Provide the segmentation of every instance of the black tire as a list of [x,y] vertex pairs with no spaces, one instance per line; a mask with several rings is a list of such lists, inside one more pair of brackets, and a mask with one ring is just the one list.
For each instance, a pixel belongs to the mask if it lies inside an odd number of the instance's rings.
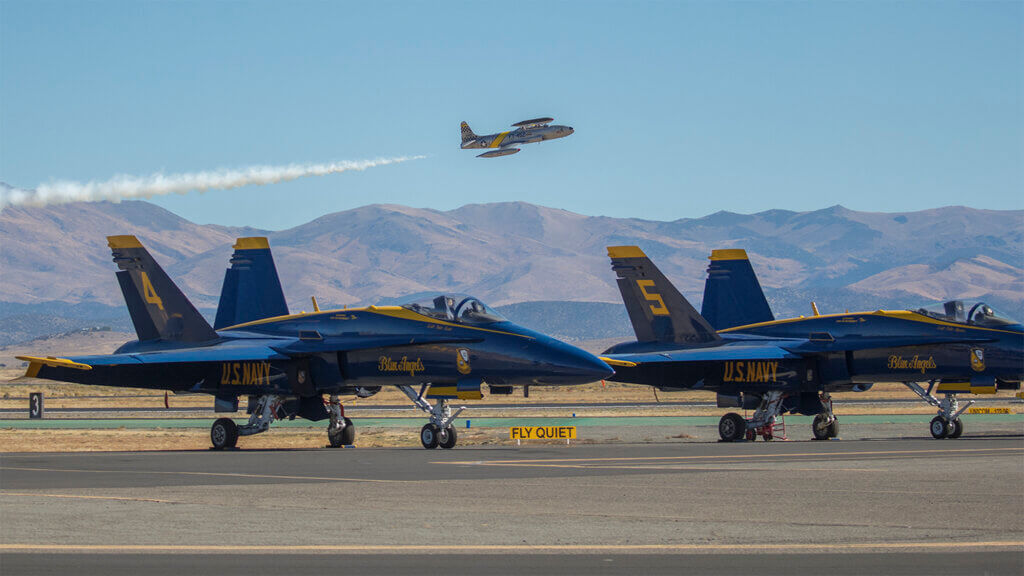
[[432,423],[428,423],[421,428],[421,442],[424,448],[429,449],[435,449],[439,444],[439,427]]
[[944,416],[937,416],[930,421],[930,431],[934,439],[941,439],[946,438],[949,433],[949,423]]
[[812,430],[815,440],[828,440],[831,436],[831,424],[826,424],[827,420],[827,416],[824,414],[817,414],[812,423]]
[[446,429],[440,431],[439,438],[439,446],[443,449],[453,449],[457,443],[457,439],[458,437],[457,432],[454,426],[449,425]]
[[955,439],[961,437],[964,429],[964,425],[960,419],[957,419],[952,422],[953,427],[953,431],[946,436],[951,439]]
[[721,418],[719,425],[719,430],[720,436],[723,441],[732,442],[742,440],[746,435],[746,420],[738,414],[734,413],[728,413]]
[[328,426],[328,434],[330,446],[336,448],[343,446],[349,446],[354,443],[355,435],[355,428],[350,419],[344,418],[345,427],[340,430],[335,430]]
[[838,418],[834,417],[833,422],[829,426],[829,437],[834,438],[838,437],[838,429],[839,431]]
[[228,418],[220,418],[215,421],[211,427],[211,440],[214,450],[222,450],[226,448],[232,448],[237,445],[238,435],[238,428],[234,421]]

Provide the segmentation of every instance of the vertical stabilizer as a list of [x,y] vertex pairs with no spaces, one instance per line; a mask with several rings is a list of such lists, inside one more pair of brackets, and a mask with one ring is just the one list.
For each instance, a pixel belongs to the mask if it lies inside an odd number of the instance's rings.
[[704,292],[701,314],[717,330],[774,320],[774,316],[766,299],[745,251],[741,249],[721,249],[712,251]]
[[466,144],[466,143],[476,139],[478,135],[476,135],[464,120],[461,124],[461,138],[462,144]]
[[267,237],[250,237],[237,239],[230,262],[230,267],[226,271],[214,326],[218,330],[226,327],[262,319],[288,314],[288,309]]
[[119,266],[117,277],[134,325],[140,341],[160,339],[170,341],[199,342],[217,339],[216,333],[143,246],[135,236],[108,236],[108,244],[112,251],[113,260]]
[[720,339],[711,326],[676,289],[645,254],[636,246],[608,247],[608,254],[612,262],[612,268],[618,276],[617,282],[638,341],[643,342],[671,342],[683,344],[696,344],[714,341]]

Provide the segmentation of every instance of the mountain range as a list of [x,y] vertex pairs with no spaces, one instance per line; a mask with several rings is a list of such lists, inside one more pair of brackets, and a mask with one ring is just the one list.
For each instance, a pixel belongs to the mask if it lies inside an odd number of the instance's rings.
[[[449,212],[393,205],[371,205],[326,215],[282,232],[196,224],[146,201],[61,204],[43,207],[5,207],[0,214],[0,343],[32,336],[32,325],[63,330],[102,321],[125,324],[126,319],[105,235],[136,234],[203,313],[213,314],[234,238],[246,235],[269,236],[288,301],[293,310],[309,309],[309,297],[315,295],[323,307],[395,302],[410,295],[441,291],[468,292],[493,305],[528,315],[536,328],[574,339],[630,333],[604,250],[607,245],[639,244],[696,307],[700,305],[707,258],[712,248],[745,248],[777,315],[808,314],[813,299],[823,311],[901,307],[950,298],[981,299],[1015,316],[1024,309],[1024,212],[948,207],[905,213],[856,212],[839,206],[808,212],[773,210],[747,215],[721,211],[701,218],[660,221],[585,215],[520,202],[467,205]],[[17,334],[6,334],[4,325],[18,325]]]

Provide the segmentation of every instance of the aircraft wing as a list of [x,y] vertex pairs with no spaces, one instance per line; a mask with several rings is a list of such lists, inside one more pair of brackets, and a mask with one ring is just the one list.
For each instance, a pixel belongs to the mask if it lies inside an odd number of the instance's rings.
[[604,355],[600,358],[610,365],[630,366],[639,364],[660,363],[671,363],[706,362],[736,360],[772,360],[801,358],[801,354],[792,352],[782,347],[775,345],[743,345],[741,346],[718,346],[714,347],[673,350],[661,352],[615,354]]
[[240,340],[235,343],[157,351],[84,356],[71,356],[63,358],[47,357],[19,356],[18,359],[39,365],[91,371],[92,367],[142,364],[260,361],[279,360],[322,352],[332,352],[444,343],[479,342],[480,338],[454,338],[447,335],[402,334],[396,335],[366,335],[352,334],[313,339],[267,341],[257,344]]
[[554,119],[549,117],[545,117],[541,118],[537,118],[522,121],[512,124],[513,127],[526,127],[543,126],[548,124],[554,121]]
[[925,337],[917,336],[891,336],[867,337],[845,336],[838,340],[834,339],[827,333],[813,334],[808,340],[795,344],[782,346],[787,351],[803,355],[819,353],[853,351],[880,348],[893,348],[942,344],[954,344],[958,343],[973,344],[991,342],[996,341],[991,338],[972,338],[957,334],[943,335],[934,335]]

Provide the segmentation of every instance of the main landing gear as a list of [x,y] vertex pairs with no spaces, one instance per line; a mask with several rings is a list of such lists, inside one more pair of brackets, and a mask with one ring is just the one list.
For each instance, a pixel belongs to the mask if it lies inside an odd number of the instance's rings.
[[[211,427],[211,441],[213,450],[221,450],[235,447],[239,437],[257,434],[267,431],[273,421],[281,417],[284,399],[276,395],[267,395],[259,397],[251,412],[248,422],[240,427],[231,418],[218,418]],[[351,420],[345,417],[343,408],[337,395],[331,395],[327,405],[327,409],[330,419],[327,432],[331,448],[354,444],[355,428]]]
[[215,421],[211,428],[212,449],[217,450],[235,447],[239,436],[252,435],[265,432],[276,417],[276,413],[283,401],[279,396],[273,395],[260,396],[250,415],[249,421],[245,425],[237,426],[234,421],[228,418],[221,418]]
[[781,391],[773,390],[765,393],[759,407],[749,421],[736,413],[728,413],[721,418],[719,425],[720,436],[723,441],[732,442],[745,439],[753,441],[759,435],[767,441],[775,438],[776,424],[776,419],[781,412],[784,395]]
[[447,399],[438,400],[433,406],[423,397],[430,385],[423,385],[418,394],[409,385],[398,386],[412,401],[416,407],[429,414],[430,422],[421,428],[420,437],[423,447],[427,449],[434,449],[438,447],[445,449],[454,448],[457,442],[457,432],[452,423],[465,408],[461,407],[453,413]]
[[355,437],[355,427],[351,420],[344,416],[344,409],[337,395],[331,395],[327,403],[327,407],[330,420],[328,426],[328,433],[329,445],[333,448],[353,445]]
[[833,413],[831,396],[827,393],[823,391],[820,396],[823,411],[816,415],[812,423],[812,430],[815,440],[825,440],[838,437],[838,419]]
[[937,381],[931,381],[926,389],[916,382],[903,382],[907,387],[921,398],[938,409],[938,415],[931,420],[929,429],[934,439],[941,439],[948,438],[953,439],[958,438],[962,435],[964,427],[960,417],[970,406],[974,404],[974,400],[970,400],[961,408],[955,393],[945,393],[942,400],[937,399],[933,394]]

